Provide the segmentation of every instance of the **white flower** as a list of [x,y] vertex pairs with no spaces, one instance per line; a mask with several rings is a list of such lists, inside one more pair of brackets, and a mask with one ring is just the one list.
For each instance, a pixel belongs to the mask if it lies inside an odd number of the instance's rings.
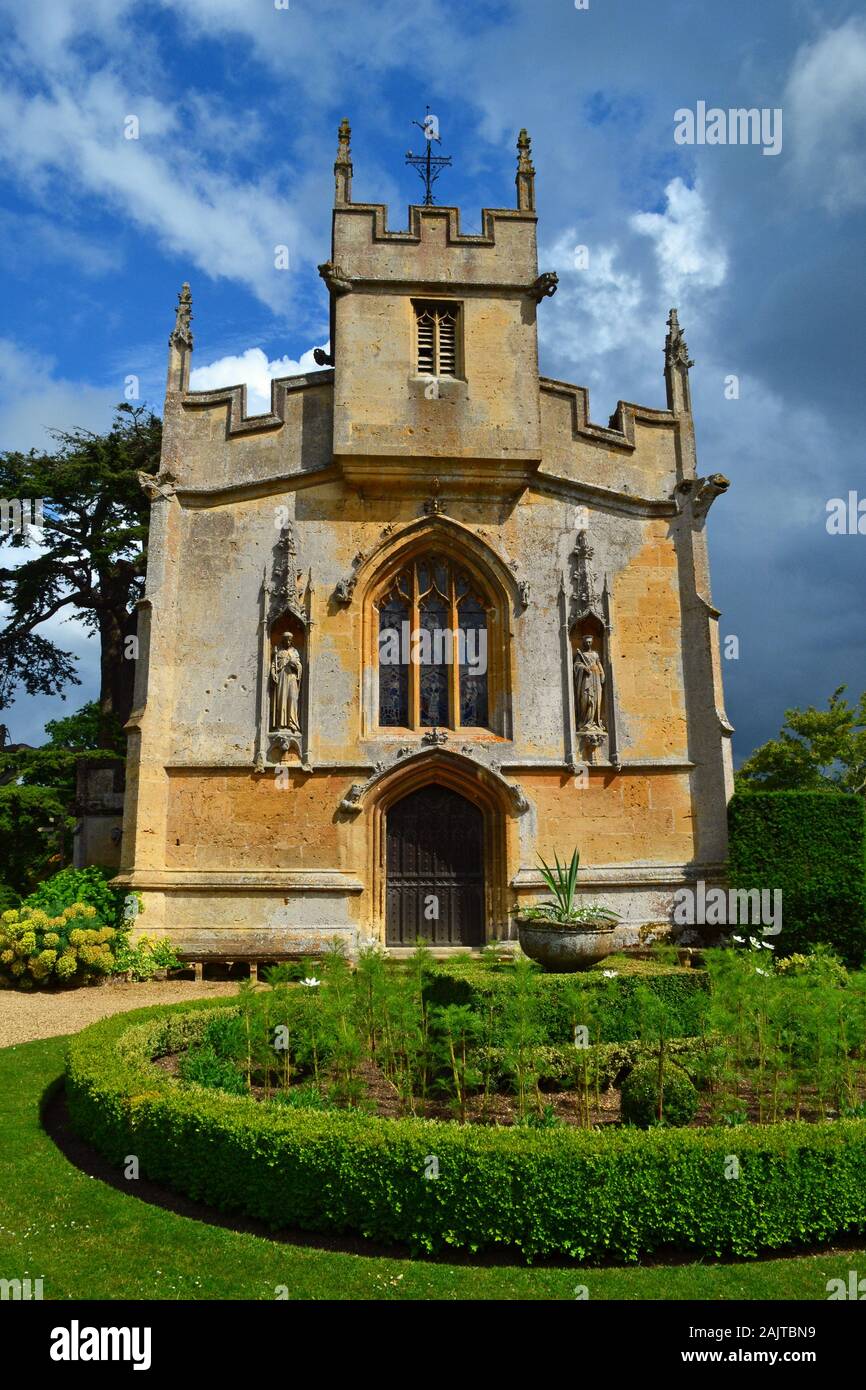
[[307,977],[300,982],[302,986],[311,987],[315,987],[320,985],[321,981],[313,977]]
[[735,935],[731,938],[739,944],[743,944],[744,940],[746,939],[741,936]]
[[619,972],[614,970],[606,969],[601,972],[605,978],[613,978],[617,977]]
[[765,941],[761,941],[761,946],[765,949],[774,950],[774,946],[772,944]]
[[766,971],[760,968],[756,967],[756,973],[763,976],[768,976],[769,972]]

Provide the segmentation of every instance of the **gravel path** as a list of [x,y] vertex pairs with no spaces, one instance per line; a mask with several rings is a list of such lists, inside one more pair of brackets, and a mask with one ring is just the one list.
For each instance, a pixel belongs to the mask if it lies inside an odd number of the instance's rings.
[[100,986],[86,986],[67,991],[25,993],[9,990],[0,990],[0,1048],[52,1036],[75,1033],[97,1020],[110,1015],[156,1004],[169,1004],[211,996],[232,995],[237,992],[237,982],[227,981],[176,981],[129,983],[112,983]]

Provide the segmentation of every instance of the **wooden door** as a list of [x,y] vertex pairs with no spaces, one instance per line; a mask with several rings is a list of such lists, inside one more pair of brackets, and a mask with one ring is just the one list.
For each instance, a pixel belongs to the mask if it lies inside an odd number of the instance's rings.
[[386,944],[413,946],[419,937],[437,945],[481,945],[484,938],[484,871],[483,818],[479,809],[455,791],[432,783],[407,795],[386,813],[387,879]]

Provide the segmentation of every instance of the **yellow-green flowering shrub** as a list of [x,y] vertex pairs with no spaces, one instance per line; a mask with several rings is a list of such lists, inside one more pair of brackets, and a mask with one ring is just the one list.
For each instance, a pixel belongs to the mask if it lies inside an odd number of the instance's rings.
[[124,974],[133,979],[148,979],[160,968],[172,968],[180,964],[167,939],[142,938],[132,947],[125,932],[104,923],[93,904],[78,903],[65,907],[53,916],[41,907],[24,904],[19,909],[10,909],[0,914],[0,987],[30,988],[34,985],[83,983],[97,976]]
[[75,974],[78,967],[78,963],[75,954],[70,952],[66,952],[59,957],[54,968],[55,973],[58,979],[62,981],[69,981]]

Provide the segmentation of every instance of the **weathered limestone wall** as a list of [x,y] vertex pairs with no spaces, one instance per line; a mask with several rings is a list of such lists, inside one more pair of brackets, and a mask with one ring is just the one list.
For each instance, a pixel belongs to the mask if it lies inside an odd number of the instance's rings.
[[[372,615],[360,600],[343,607],[333,604],[333,591],[360,550],[374,558],[385,520],[398,532],[418,518],[417,497],[361,498],[337,484],[182,512],[177,585],[184,596],[183,617],[175,638],[175,680],[170,761],[214,764],[252,762],[258,703],[258,617],[263,568],[272,563],[280,532],[275,522],[286,512],[296,523],[300,561],[314,576],[315,669],[311,673],[311,719],[318,758],[340,762],[357,756],[360,731],[359,687],[364,669],[364,627]],[[610,575],[614,620],[613,650],[623,758],[687,757],[681,653],[683,639],[675,543],[669,521],[591,512],[589,529],[599,575]],[[531,490],[503,516],[504,505],[460,496],[447,502],[449,516],[478,537],[480,553],[519,558],[519,571],[529,581],[531,598],[527,611],[514,619],[512,703],[515,751],[521,756],[562,757],[566,714],[562,689],[560,585],[568,577],[569,555],[574,543],[572,503]],[[393,736],[382,730],[365,743],[365,754]]]

